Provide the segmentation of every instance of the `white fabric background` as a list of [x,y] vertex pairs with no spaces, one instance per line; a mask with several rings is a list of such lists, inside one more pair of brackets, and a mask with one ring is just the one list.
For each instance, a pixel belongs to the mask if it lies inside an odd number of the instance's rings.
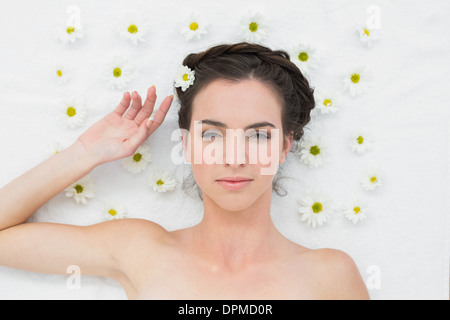
[[[126,57],[137,70],[127,90],[136,90],[144,97],[148,86],[156,85],[159,105],[164,97],[174,93],[172,82],[177,68],[188,53],[201,51],[217,43],[241,41],[236,32],[240,16],[250,9],[260,11],[268,20],[268,38],[262,43],[274,49],[284,49],[303,41],[313,44],[324,55],[318,69],[311,77],[311,86],[341,89],[343,76],[356,65],[367,64],[374,72],[373,87],[365,96],[353,98],[344,92],[341,108],[336,114],[323,116],[309,127],[331,145],[328,165],[311,170],[289,154],[283,174],[294,179],[282,180],[288,193],[286,197],[273,196],[272,209],[274,222],[283,234],[300,244],[311,248],[332,247],[346,251],[354,258],[365,281],[370,282],[373,265],[379,271],[380,287],[369,290],[372,299],[449,299],[448,261],[449,169],[449,42],[448,37],[450,4],[446,0],[428,2],[420,1],[213,1],[86,1],[19,0],[4,2],[0,14],[0,187],[45,159],[47,148],[58,141],[68,147],[88,127],[113,109],[121,99],[122,91],[109,88],[102,78],[104,64],[116,54]],[[171,230],[197,224],[203,215],[200,199],[188,197],[179,187],[171,193],[154,193],[146,184],[148,176],[155,169],[171,170],[180,181],[189,171],[188,166],[177,166],[168,160],[172,149],[178,142],[170,141],[170,135],[177,127],[178,105],[176,99],[163,126],[149,139],[153,160],[142,174],[133,177],[117,161],[103,165],[90,172],[97,185],[96,197],[83,206],[78,206],[62,192],[39,209],[31,220],[85,225],[104,221],[101,211],[102,201],[110,197],[118,199],[128,207],[130,217],[149,219]],[[0,268],[0,299],[127,299],[117,282],[103,278],[82,276],[80,290],[69,290],[65,284],[69,275],[50,275]],[[337,213],[327,225],[311,229],[299,219],[296,200],[311,188],[328,192],[337,204],[354,195],[365,199],[372,209],[366,221],[354,225]],[[145,43],[135,46],[117,37],[113,30],[120,16],[127,10],[144,14],[152,24]],[[69,95],[85,98],[90,114],[85,126],[74,130],[65,128],[54,118],[55,103]],[[86,35],[74,43],[62,47],[57,38],[57,29],[65,26],[68,6],[74,4],[79,7]],[[201,12],[210,20],[209,33],[198,41],[186,42],[178,30],[178,23],[191,11]],[[356,23],[366,23],[370,4],[380,7],[381,37],[370,49],[363,46],[353,28]],[[360,126],[374,133],[376,147],[365,155],[358,156],[347,148],[349,133]],[[384,184],[373,192],[362,189],[359,183],[360,174],[371,165],[381,166]],[[56,85],[51,72],[58,61],[62,61],[72,69],[72,79],[62,86]]]

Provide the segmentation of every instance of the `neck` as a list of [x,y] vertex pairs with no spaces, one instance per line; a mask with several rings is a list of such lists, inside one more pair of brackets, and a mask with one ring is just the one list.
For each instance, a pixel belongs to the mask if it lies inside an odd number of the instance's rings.
[[279,245],[284,239],[274,225],[270,215],[271,189],[268,189],[261,197],[250,206],[241,210],[230,211],[219,206],[210,198],[204,194],[204,214],[202,222],[192,229],[192,243],[196,251],[204,258],[216,266],[232,270],[241,269],[251,264],[263,261],[274,254],[278,252]]

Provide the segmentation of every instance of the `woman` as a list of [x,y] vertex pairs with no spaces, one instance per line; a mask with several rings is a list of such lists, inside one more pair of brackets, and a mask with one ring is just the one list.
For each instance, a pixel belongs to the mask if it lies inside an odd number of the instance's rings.
[[[166,97],[154,117],[154,122],[147,121],[153,110],[156,99],[155,87],[149,88],[144,104],[137,92],[125,93],[116,109],[89,128],[68,148],[41,163],[3,187],[0,194],[0,265],[45,273],[65,274],[68,265],[77,265],[83,275],[94,275],[110,277],[122,283],[129,299],[368,299],[368,293],[352,259],[341,251],[330,249],[311,250],[288,240],[275,228],[270,217],[270,208],[275,172],[267,170],[273,163],[248,161],[256,147],[265,147],[276,167],[284,162],[294,140],[300,140],[314,104],[313,91],[299,70],[290,60],[286,52],[273,50],[256,44],[240,43],[231,45],[218,45],[201,53],[188,55],[182,64],[195,72],[194,81],[176,91],[180,102],[179,119],[186,161],[190,164],[204,204],[203,220],[194,227],[169,232],[153,222],[139,219],[120,219],[87,226],[78,226],[47,223],[23,223],[44,203],[101,164],[129,156],[161,125],[173,100],[173,96]],[[245,138],[244,148],[234,148],[234,136],[240,141]],[[214,163],[205,161],[211,149],[215,149]],[[238,177],[247,182],[228,182]]]

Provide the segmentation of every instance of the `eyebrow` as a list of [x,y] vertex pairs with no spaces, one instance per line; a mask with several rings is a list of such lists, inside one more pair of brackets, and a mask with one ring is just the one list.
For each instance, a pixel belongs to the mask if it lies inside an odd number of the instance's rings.
[[[199,120],[198,123],[203,124],[208,124],[219,127],[228,128],[228,127],[226,124],[219,121],[212,120],[208,119],[203,119],[205,120]],[[273,124],[266,121],[262,121],[264,122],[260,122],[252,124],[246,127],[245,126],[245,130],[253,128],[268,126],[275,128],[277,128]]]

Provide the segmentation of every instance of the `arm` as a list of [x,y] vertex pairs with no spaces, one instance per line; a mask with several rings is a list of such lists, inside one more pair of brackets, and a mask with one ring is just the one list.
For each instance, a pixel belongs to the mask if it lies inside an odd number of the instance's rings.
[[162,123],[174,97],[167,97],[162,103],[154,118],[154,123],[147,127],[147,119],[151,115],[156,99],[155,89],[150,88],[144,106],[138,94],[134,92],[133,101],[130,108],[131,97],[128,93],[124,94],[122,100],[115,110],[96,123],[80,136],[73,145],[39,164],[0,189],[0,265],[39,272],[64,273],[69,264],[78,264],[87,274],[110,275],[113,270],[117,271],[120,267],[116,256],[119,249],[112,245],[112,236],[116,236],[121,229],[118,222],[107,222],[91,226],[84,227],[47,223],[31,223],[23,224],[36,210],[54,196],[85,175],[100,164],[132,155],[136,150]]
[[25,222],[32,214],[50,199],[73,183],[87,174],[97,165],[94,159],[88,157],[80,143],[76,142],[75,144],[60,152],[29,170],[5,186],[0,191],[0,230]]

